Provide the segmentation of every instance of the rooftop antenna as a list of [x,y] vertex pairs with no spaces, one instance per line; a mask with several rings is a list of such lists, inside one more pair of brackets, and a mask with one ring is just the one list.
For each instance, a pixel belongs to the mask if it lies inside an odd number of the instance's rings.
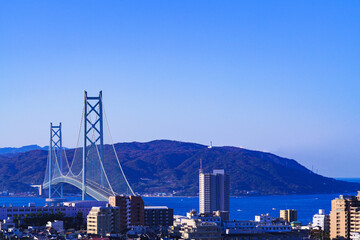
[[208,147],[210,150],[212,147],[212,141],[210,141],[210,145]]
[[202,158],[200,158],[200,167],[199,172],[202,173],[203,173],[202,164]]

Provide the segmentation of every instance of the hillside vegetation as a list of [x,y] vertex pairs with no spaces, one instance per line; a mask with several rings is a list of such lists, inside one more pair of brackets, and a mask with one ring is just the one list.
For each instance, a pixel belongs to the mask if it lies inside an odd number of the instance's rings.
[[[115,144],[116,150],[128,180],[135,192],[142,193],[149,193],[160,192],[171,193],[175,191],[177,195],[198,195],[198,174],[200,159],[203,159],[203,167],[205,172],[209,172],[213,169],[224,169],[231,177],[231,195],[241,195],[248,191],[255,191],[259,194],[300,194],[352,192],[360,189],[360,184],[341,181],[315,174],[294,160],[280,157],[273,154],[233,147],[214,147],[210,149],[206,146],[199,144],[165,140],[158,140],[145,143],[136,142]],[[0,155],[0,188],[15,191],[23,191],[28,188],[28,184],[41,184],[44,178],[47,155],[47,150],[33,150],[13,155]],[[111,145],[104,146],[105,164],[113,157]],[[67,150],[68,159],[72,159],[74,149]]]

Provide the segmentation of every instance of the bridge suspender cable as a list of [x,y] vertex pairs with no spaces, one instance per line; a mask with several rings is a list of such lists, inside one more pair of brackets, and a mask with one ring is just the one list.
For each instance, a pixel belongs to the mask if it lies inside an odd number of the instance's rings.
[[109,185],[111,192],[112,190],[113,195],[116,195],[112,188],[112,187],[108,179],[105,169],[103,165],[99,151],[97,146],[95,143],[95,145],[99,159],[100,163],[106,179]]
[[[101,165],[101,167],[108,184],[113,195],[116,195],[110,183],[108,178],[104,167],[103,164],[100,154],[100,153],[96,144],[97,143],[92,144],[95,146],[97,152],[98,158],[99,156],[99,161]],[[92,135],[91,139],[95,142],[94,140],[95,132],[95,130],[97,129],[93,128],[91,129],[93,134]],[[96,123],[98,120],[98,115],[95,120]],[[91,123],[92,121],[91,116],[89,116],[90,120]],[[87,155],[89,153],[88,151]]]
[[[71,166],[69,168],[69,173],[71,170],[71,174],[72,173],[74,177],[75,175],[72,170],[73,165],[75,161],[74,162],[76,155],[76,154],[79,144],[81,132],[83,120],[85,108],[85,106],[83,106],[81,117],[80,126],[79,130],[78,135],[76,146],[74,152],[73,158],[71,164]],[[77,175],[78,177],[81,172],[80,170],[80,173]]]
[[110,130],[106,114],[104,105],[103,108],[103,110],[109,134],[111,140],[111,144],[115,154],[117,161],[118,164],[120,168],[125,181],[126,181],[127,185],[131,192],[134,197],[136,195],[132,189],[124,173],[123,169],[121,165],[116,151],[114,145],[112,136]]
[[[83,178],[86,171],[86,166],[83,162],[83,166],[79,173],[75,176],[74,171],[79,167],[78,165],[77,156],[82,128],[85,126],[84,119],[90,123],[91,127],[90,129],[84,129],[87,135],[87,139],[91,142],[92,148],[95,147],[96,151],[95,155],[93,157],[97,158],[100,162],[100,168],[94,169],[96,174],[98,170],[100,170],[101,176],[100,183],[96,180],[90,178],[86,180],[86,193],[98,200],[102,200],[106,199],[111,195],[125,194],[131,192],[132,195],[135,195],[126,177],[115,148],[108,121],[102,102],[102,95],[100,91],[99,97],[89,97],[90,100],[101,100],[95,105],[90,105],[91,110],[85,118],[85,111],[86,113],[85,104],[83,107],[78,137],[71,164],[67,156],[67,152],[61,146],[58,152],[54,149],[50,149],[47,162],[45,178],[43,184],[44,188],[51,188],[51,185],[56,185],[60,183],[67,183],[72,185],[84,191],[84,183]],[[112,178],[108,178],[105,168],[106,164],[103,160],[103,148],[98,147],[96,143],[98,139],[103,138],[103,134],[102,125],[99,131],[95,126],[101,120],[104,115],[111,142],[112,148],[115,154],[116,160],[121,172],[121,174],[112,177],[117,181],[121,175],[125,182],[120,183],[122,186],[126,186],[126,190],[115,191],[110,181]],[[95,122],[93,123],[90,115],[91,111],[95,111],[96,115]],[[83,160],[88,158],[90,155],[90,149],[83,154]],[[69,169],[62,169],[63,160],[67,162],[65,166]],[[106,180],[108,187],[104,185],[103,176]],[[94,140],[97,132],[100,136]],[[100,105],[99,110],[95,110],[96,106]],[[104,144],[100,141],[101,146]],[[83,144],[87,144],[85,140]]]

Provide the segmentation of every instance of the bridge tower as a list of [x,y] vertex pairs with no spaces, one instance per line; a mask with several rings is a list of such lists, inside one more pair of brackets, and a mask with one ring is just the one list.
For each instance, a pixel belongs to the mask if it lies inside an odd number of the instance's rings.
[[[88,97],[86,91],[84,91],[84,142],[83,146],[82,175],[82,200],[86,200],[86,195],[87,165],[87,161],[88,163],[92,162],[88,158],[88,151],[90,147],[96,147],[99,155],[100,161],[102,163],[104,158],[103,147],[103,110],[102,91],[99,92],[99,96],[95,97]],[[100,168],[100,185],[104,186],[104,180],[105,178],[104,173]],[[97,135],[95,138],[91,138],[95,132]],[[93,121],[91,115],[96,118]]]
[[63,185],[62,183],[52,186],[52,179],[54,176],[54,171],[56,171],[55,175],[56,174],[61,174],[63,169],[63,161],[62,157],[63,153],[62,140],[61,121],[58,126],[54,126],[51,122],[50,125],[50,136],[49,153],[48,151],[49,157],[49,167],[49,198],[50,200],[54,198],[63,198]]

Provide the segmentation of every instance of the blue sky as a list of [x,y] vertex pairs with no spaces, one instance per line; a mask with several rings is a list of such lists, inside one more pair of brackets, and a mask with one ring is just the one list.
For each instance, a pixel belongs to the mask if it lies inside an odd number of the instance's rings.
[[0,1],[0,108],[2,113],[0,123],[0,147],[19,146],[33,144],[48,145],[49,122],[63,122],[64,145],[72,147],[76,145],[83,101],[83,91],[87,90],[90,96],[103,89],[105,107],[114,141],[148,141],[156,139],[169,139],[207,144],[211,141],[218,146],[229,145],[267,151],[286,157],[295,159],[309,168],[317,169],[320,174],[335,177],[359,177],[360,157],[360,28],[360,1],[174,1]]

